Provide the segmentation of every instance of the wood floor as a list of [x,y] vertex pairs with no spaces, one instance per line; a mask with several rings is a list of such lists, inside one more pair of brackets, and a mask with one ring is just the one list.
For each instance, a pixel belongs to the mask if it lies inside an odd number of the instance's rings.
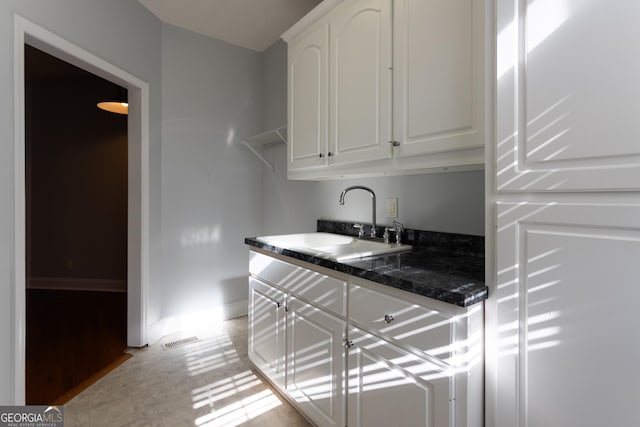
[[126,347],[126,322],[127,306],[126,293],[74,291],[42,290],[28,289],[27,294],[26,387],[26,404],[46,405],[55,403],[60,404],[72,397],[68,393],[121,357]]

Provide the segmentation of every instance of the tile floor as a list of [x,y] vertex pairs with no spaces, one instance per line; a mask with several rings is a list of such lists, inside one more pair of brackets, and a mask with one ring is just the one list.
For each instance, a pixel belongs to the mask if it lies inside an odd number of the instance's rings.
[[217,336],[170,350],[163,350],[161,344],[169,340],[165,339],[147,348],[130,350],[134,356],[65,405],[65,427],[84,426],[98,427],[143,426],[174,427],[187,426],[224,426],[299,427],[311,425],[253,372],[247,357],[247,317],[224,321],[224,326]]

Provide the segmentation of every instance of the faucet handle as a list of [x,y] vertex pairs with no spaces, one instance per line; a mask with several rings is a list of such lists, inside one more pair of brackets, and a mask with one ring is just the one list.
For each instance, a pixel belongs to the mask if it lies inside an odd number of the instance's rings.
[[389,236],[389,231],[393,231],[395,229],[392,227],[385,227],[384,230],[383,239],[385,244],[388,244],[390,235]]
[[364,237],[364,225],[362,224],[357,223],[352,226],[357,229],[358,229],[358,238],[360,238]]
[[402,234],[404,230],[404,225],[399,222],[395,220],[393,220],[393,224],[395,232],[396,238],[396,244],[400,245],[402,242]]

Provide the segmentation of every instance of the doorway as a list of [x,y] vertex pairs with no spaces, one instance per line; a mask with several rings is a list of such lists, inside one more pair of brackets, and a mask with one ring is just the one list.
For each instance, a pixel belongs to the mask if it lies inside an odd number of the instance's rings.
[[146,310],[148,282],[149,226],[149,88],[147,83],[19,15],[14,15],[13,59],[14,69],[13,95],[14,103],[14,185],[13,292],[13,331],[14,367],[10,380],[13,391],[13,405],[25,404],[26,327],[26,233],[25,130],[25,101],[24,56],[25,43],[29,45],[121,86],[127,89],[129,104],[128,127],[128,168],[127,297],[127,345],[139,347],[147,344],[146,332],[147,324]]
[[126,346],[127,208],[127,115],[111,113],[96,108],[96,102],[116,99],[125,89],[25,44],[26,230],[26,275],[27,279],[26,302],[27,331],[26,348],[26,404],[62,404],[71,391],[102,369],[122,357]]

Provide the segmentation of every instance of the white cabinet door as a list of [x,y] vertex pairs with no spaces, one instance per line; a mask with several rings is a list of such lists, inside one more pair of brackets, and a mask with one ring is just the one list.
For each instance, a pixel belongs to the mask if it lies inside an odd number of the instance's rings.
[[341,4],[330,14],[330,31],[331,35],[330,52],[330,137],[331,163],[345,163],[390,158],[392,154],[390,142],[391,138],[391,62],[391,23],[392,17],[391,0],[351,0]]
[[249,284],[248,331],[248,356],[255,365],[280,387],[285,388],[285,350],[286,342],[285,335],[286,331],[285,316],[285,294],[278,290],[250,276]]
[[497,143],[496,158],[498,191],[565,191],[640,190],[640,151],[638,117],[640,106],[640,56],[635,54],[640,41],[638,26],[640,19],[640,2],[624,0],[539,0],[535,1],[497,0]]
[[327,120],[328,72],[328,60],[329,28],[327,23],[320,23],[298,39],[289,44],[288,55],[288,109],[288,141],[287,146],[289,170],[326,166],[328,149],[327,142],[328,124]]
[[353,427],[384,426],[411,427],[451,427],[453,420],[450,415],[454,412],[452,371],[443,364],[434,364],[400,349],[356,328],[349,328],[349,338],[351,347],[348,351],[348,426]]
[[495,338],[496,400],[488,403],[496,410],[494,427],[590,427],[638,425],[637,407],[640,400],[640,318],[637,313],[637,303],[640,299],[640,204],[572,203],[513,203],[498,204],[497,266],[498,280],[493,298],[497,305],[497,334]]
[[345,425],[345,403],[344,382],[345,362],[343,341],[346,333],[346,322],[322,310],[291,297],[288,304],[287,341],[288,354],[287,365],[287,392],[295,401],[300,409],[319,426],[332,426],[341,427]]
[[400,144],[396,149],[398,157],[484,147],[483,105],[484,95],[484,24],[484,2],[476,0],[396,0],[394,12],[394,135]]

